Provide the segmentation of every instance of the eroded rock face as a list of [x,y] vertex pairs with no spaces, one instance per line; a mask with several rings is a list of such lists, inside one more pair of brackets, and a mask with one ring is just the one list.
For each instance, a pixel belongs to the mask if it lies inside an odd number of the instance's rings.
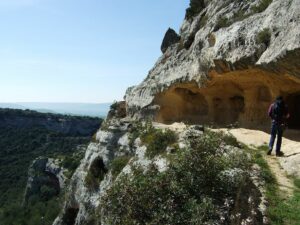
[[[260,4],[259,0],[243,1],[219,1],[215,0],[209,2],[201,12],[193,18],[184,20],[180,33],[183,43],[192,40],[190,46],[183,46],[179,43],[169,47],[159,59],[144,81],[140,85],[129,88],[126,94],[127,111],[130,116],[139,118],[150,117],[156,121],[167,123],[175,122],[210,123],[225,125],[238,122],[242,126],[249,127],[266,126],[269,122],[266,113],[268,107],[277,95],[283,95],[291,107],[291,114],[296,115],[299,110],[296,106],[299,100],[300,86],[300,65],[299,61],[300,31],[300,2],[296,0],[274,0],[264,12],[255,13],[253,7]],[[294,118],[290,120],[296,128],[300,128],[298,119]]]

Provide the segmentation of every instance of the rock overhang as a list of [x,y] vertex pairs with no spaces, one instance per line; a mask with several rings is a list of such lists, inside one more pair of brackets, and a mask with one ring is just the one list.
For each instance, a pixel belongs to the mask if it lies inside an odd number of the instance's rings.
[[[194,114],[202,115],[206,112],[213,114],[212,100],[203,100],[211,95],[215,95],[215,104],[225,96],[229,96],[225,107],[220,107],[221,111],[227,108],[230,103],[233,107],[222,114],[238,114],[232,111],[240,110],[239,115],[233,117],[244,125],[256,119],[259,124],[266,124],[268,120],[266,113],[267,108],[277,94],[284,95],[291,104],[296,101],[300,87],[300,65],[299,60],[300,38],[300,5],[298,1],[291,1],[275,0],[264,12],[254,14],[240,21],[234,22],[229,26],[214,31],[214,26],[220,16],[231,17],[230,9],[237,10],[241,7],[249,7],[257,2],[256,0],[240,5],[235,2],[230,4],[220,11],[213,10],[222,3],[213,0],[206,8],[191,20],[185,20],[180,30],[181,42],[185,41],[193,35],[193,42],[189,48],[182,47],[182,43],[178,43],[169,47],[150,72],[146,79],[139,85],[128,90],[125,97],[127,105],[127,111],[130,116],[145,117],[151,117],[155,120],[165,122],[170,119],[163,119],[164,111],[170,111],[172,116],[178,111],[182,114],[190,114],[190,108],[194,108]],[[180,100],[180,94],[177,93],[177,101],[174,92],[177,87],[185,90],[194,94],[191,101]],[[262,106],[250,111],[250,101],[250,91],[253,99],[258,95],[262,95],[263,101],[254,103]],[[258,42],[257,37],[261,32],[266,32],[270,39],[268,45]],[[198,122],[210,122],[215,120],[209,119],[196,119],[192,116],[191,121]],[[207,20],[206,25],[199,27],[199,23],[205,15]],[[177,122],[184,121],[177,114],[172,121]],[[179,110],[172,101],[176,101],[184,110]],[[216,95],[218,89],[223,91],[221,98]],[[233,119],[225,119],[226,123],[232,123]],[[181,94],[181,98],[188,98],[186,94]],[[252,119],[251,114],[260,114]],[[201,110],[197,104],[203,105]],[[166,101],[170,106],[166,108]],[[214,117],[212,114],[207,117]]]

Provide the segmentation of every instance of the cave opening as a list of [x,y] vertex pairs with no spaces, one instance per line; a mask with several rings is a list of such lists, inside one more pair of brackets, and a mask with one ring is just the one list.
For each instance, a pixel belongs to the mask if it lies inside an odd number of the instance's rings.
[[94,191],[99,189],[99,186],[102,180],[104,179],[105,175],[108,171],[108,170],[105,165],[102,158],[100,157],[96,157],[98,158],[94,159],[90,166],[90,167],[87,174],[85,178],[85,184],[87,188],[91,191],[91,190],[95,190]]
[[286,100],[290,116],[290,117],[288,120],[288,127],[292,129],[300,129],[300,91],[299,93],[295,93],[293,94],[287,95]]
[[234,123],[239,120],[245,109],[245,99],[243,89],[231,81],[226,81],[215,84],[212,88],[206,88],[200,89],[193,85],[184,85],[172,88],[169,90],[161,94],[156,98],[155,102],[160,108],[159,112],[155,121],[163,123],[170,124],[174,122],[182,122],[191,124],[212,123],[223,125]]
[[270,119],[267,112],[270,105],[278,95],[283,95],[288,105],[291,116],[289,120],[289,128],[294,129],[300,129],[300,80],[288,75],[279,76],[274,74],[259,70],[244,70],[246,71],[232,72],[225,75],[213,75],[209,81],[200,88],[195,82],[179,83],[156,95],[153,103],[158,109],[154,119],[155,121],[160,123],[171,124],[175,122],[182,122],[192,124],[212,125],[218,127],[236,126],[250,129],[269,130],[270,124]]
[[100,178],[102,180],[104,176],[108,171],[104,163],[102,158],[98,157],[92,162],[92,163],[90,167],[90,170],[89,171],[93,177],[98,178]]
[[208,104],[203,95],[192,90],[185,88],[178,87],[171,91],[166,93],[163,97],[159,99],[159,104],[161,105],[161,109],[160,113],[158,117],[158,121],[166,123],[171,123],[181,121],[179,122],[184,122],[197,123],[201,117],[205,117],[208,113]]
[[56,191],[56,195],[58,195],[60,192],[60,184],[59,180],[56,175],[53,175],[55,174],[49,172],[45,172],[45,173],[48,177],[48,180],[47,185],[51,187]]
[[79,208],[70,208],[66,209],[66,211],[62,219],[64,223],[64,224],[69,225],[74,225],[79,211]]

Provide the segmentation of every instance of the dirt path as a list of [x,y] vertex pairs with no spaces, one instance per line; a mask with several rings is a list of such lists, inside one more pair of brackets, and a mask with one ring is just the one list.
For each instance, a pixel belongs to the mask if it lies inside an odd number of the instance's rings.
[[169,129],[171,130],[180,132],[184,130],[184,128],[185,130],[187,126],[183,123],[174,123],[170,125],[154,122],[153,121],[153,126],[160,129]]
[[[265,158],[268,163],[278,182],[280,190],[284,193],[282,194],[287,197],[292,196],[294,188],[294,185],[291,179],[288,178],[288,175],[292,175],[300,178],[300,142],[292,140],[287,138],[283,138],[282,146],[282,150],[285,154],[284,157],[276,157],[274,150],[271,156],[265,155]],[[234,136],[241,142],[254,147],[258,147],[262,145],[267,145],[269,140],[270,136],[269,134],[261,131],[245,129],[238,129],[224,130],[230,133]],[[294,131],[290,131],[289,137],[290,136],[300,137],[300,132]]]
[[286,173],[280,165],[276,158],[273,156],[271,157],[265,157],[265,158],[269,165],[271,170],[275,176],[277,180],[279,188],[283,194],[282,197],[289,197],[293,196],[293,193],[295,188],[292,180],[288,178]]

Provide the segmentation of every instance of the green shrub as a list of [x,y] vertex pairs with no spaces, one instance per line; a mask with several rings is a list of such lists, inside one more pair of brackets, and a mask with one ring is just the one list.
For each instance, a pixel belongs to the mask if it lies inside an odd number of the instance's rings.
[[239,10],[238,12],[234,13],[234,14],[233,18],[234,22],[241,21],[252,15],[251,13],[246,14],[244,10]]
[[117,110],[118,106],[118,102],[116,101],[114,101],[113,104],[110,105],[110,110]]
[[214,28],[214,31],[216,31],[220,29],[221,28],[227,27],[231,25],[232,23],[227,17],[223,16],[221,18],[220,16],[217,20],[216,24]]
[[64,168],[68,170],[68,176],[66,177],[70,178],[73,174],[80,164],[80,163],[84,156],[84,151],[80,152],[78,152],[71,154],[73,155],[68,155],[64,157],[63,156],[62,163],[61,163]]
[[129,138],[129,146],[132,148],[134,146],[134,142],[141,134],[141,133],[143,130],[144,129],[142,123],[138,121],[139,122],[135,122],[130,129]]
[[168,129],[166,130],[155,129],[154,127],[148,127],[145,132],[141,135],[141,139],[143,143],[147,145],[147,148],[146,157],[151,158],[155,157],[155,156],[164,152],[168,146],[173,144],[175,143],[177,139],[176,134],[172,131]]
[[300,189],[300,179],[298,178],[299,179],[295,179],[294,182],[295,186]]
[[42,199],[46,201],[49,200],[53,197],[57,195],[58,193],[56,192],[58,191],[53,188],[49,186],[43,185],[40,189],[40,195]]
[[231,134],[223,134],[223,139],[226,144],[229,145],[236,147],[240,147],[241,146],[237,139]]
[[111,168],[112,175],[115,177],[118,175],[127,164],[129,161],[131,157],[129,156],[122,156],[115,158],[112,162],[110,166]]
[[93,135],[91,139],[91,142],[95,143],[99,142],[97,140],[97,133],[93,134]]
[[264,30],[260,31],[257,35],[256,40],[258,44],[264,44],[268,47],[270,44],[271,38],[271,34],[270,29],[266,28]]
[[122,225],[141,224],[163,224],[167,225],[180,224],[211,224],[219,219],[216,212],[223,206],[225,198],[235,198],[238,186],[246,182],[247,176],[233,184],[219,175],[223,172],[234,169],[231,163],[226,163],[229,158],[224,159],[224,155],[220,149],[223,141],[220,135],[208,132],[191,143],[191,148],[176,153],[170,162],[169,169],[161,174],[153,163],[146,171],[139,167],[133,168],[133,175],[122,175],[107,192],[103,199],[103,203],[100,210],[103,212],[106,224]]
[[186,19],[191,19],[199,13],[205,8],[205,5],[204,0],[190,0],[190,3],[189,8],[186,9]]
[[200,27],[204,27],[207,23],[208,19],[208,17],[209,16],[205,15],[201,17],[200,22]]
[[254,13],[260,13],[266,10],[271,3],[272,3],[272,0],[261,0],[259,4],[256,6],[254,6],[251,8]]
[[266,153],[265,148],[266,147],[262,146],[258,149],[263,152],[261,153],[259,152],[254,155],[254,157],[255,163],[259,165],[261,169],[261,176],[264,180],[265,182],[274,185],[272,184],[276,184],[276,180],[274,175],[272,174],[268,164],[263,157],[263,155],[261,155]]

